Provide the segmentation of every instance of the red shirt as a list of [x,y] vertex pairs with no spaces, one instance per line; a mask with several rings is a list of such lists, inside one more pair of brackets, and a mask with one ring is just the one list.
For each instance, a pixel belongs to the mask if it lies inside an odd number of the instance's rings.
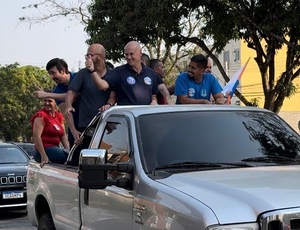
[[64,130],[62,126],[63,122],[64,124],[64,119],[63,115],[59,112],[55,112],[53,116],[48,113],[45,109],[40,109],[37,113],[33,115],[30,121],[33,127],[34,120],[35,118],[40,117],[42,118],[44,123],[44,128],[41,137],[44,148],[47,147],[59,146],[59,144],[61,140],[61,138],[64,134]]

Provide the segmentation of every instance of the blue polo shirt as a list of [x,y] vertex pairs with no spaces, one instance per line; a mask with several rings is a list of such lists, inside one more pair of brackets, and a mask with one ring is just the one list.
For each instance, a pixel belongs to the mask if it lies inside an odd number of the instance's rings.
[[[213,95],[221,92],[222,91],[222,87],[220,85],[218,81],[212,74],[208,73],[204,73],[203,76],[203,80],[199,83],[195,82],[194,78],[189,77],[188,72],[184,72],[179,75],[176,80],[175,84],[175,88],[174,95],[179,96],[183,95],[187,95],[189,97],[187,98],[201,99],[205,99],[210,101],[211,95]],[[177,98],[176,103],[176,104],[180,104],[179,100]]]
[[152,95],[156,95],[158,91],[157,84],[157,77],[154,71],[150,68],[142,64],[142,70],[139,74],[134,70],[133,70],[129,64],[125,64],[114,69],[107,75],[105,79],[109,85],[111,89],[116,92],[116,100],[118,105],[149,105],[152,100]]

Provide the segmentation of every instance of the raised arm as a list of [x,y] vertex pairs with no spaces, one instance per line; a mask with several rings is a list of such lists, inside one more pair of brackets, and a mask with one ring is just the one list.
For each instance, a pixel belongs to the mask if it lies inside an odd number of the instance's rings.
[[34,91],[33,94],[35,97],[41,99],[50,97],[51,98],[56,99],[54,100],[59,100],[64,101],[65,99],[66,93],[58,93],[46,92],[43,90],[36,90],[38,91]]
[[109,84],[104,80],[101,78],[97,71],[92,71],[94,72],[91,72],[92,79],[94,80],[95,84],[98,88],[98,89],[103,90],[107,90],[109,88]]
[[98,88],[98,89],[103,90],[107,90],[109,88],[109,84],[104,80],[101,77],[95,68],[94,64],[90,56],[89,55],[86,59],[85,63],[86,67],[90,72],[93,80]]

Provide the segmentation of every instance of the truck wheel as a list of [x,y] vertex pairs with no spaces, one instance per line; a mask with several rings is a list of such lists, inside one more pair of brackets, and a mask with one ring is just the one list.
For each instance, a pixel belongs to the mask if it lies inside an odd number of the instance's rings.
[[38,230],[55,230],[55,227],[50,213],[44,213],[41,217],[39,221]]

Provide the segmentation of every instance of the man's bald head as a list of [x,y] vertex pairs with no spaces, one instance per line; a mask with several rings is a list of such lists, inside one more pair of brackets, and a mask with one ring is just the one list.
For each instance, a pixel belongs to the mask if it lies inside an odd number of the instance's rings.
[[211,58],[207,58],[207,67],[205,71],[205,72],[210,73],[212,72],[212,67],[213,63],[212,65],[212,59]]
[[134,66],[141,66],[141,57],[142,53],[140,43],[135,41],[131,41],[125,45],[124,50],[125,58],[128,64],[133,67]]
[[126,49],[132,49],[141,51],[141,47],[139,42],[135,41],[131,41],[129,42],[125,45],[124,50],[126,53]]
[[100,44],[91,44],[88,49],[88,53],[95,54],[100,54],[103,59],[105,58],[105,48]]
[[92,61],[93,62],[96,69],[100,69],[104,67],[105,67],[105,56],[106,56],[105,52],[105,48],[100,44],[92,44],[88,47],[87,52],[85,58],[86,56],[86,63],[88,60],[88,62]]

